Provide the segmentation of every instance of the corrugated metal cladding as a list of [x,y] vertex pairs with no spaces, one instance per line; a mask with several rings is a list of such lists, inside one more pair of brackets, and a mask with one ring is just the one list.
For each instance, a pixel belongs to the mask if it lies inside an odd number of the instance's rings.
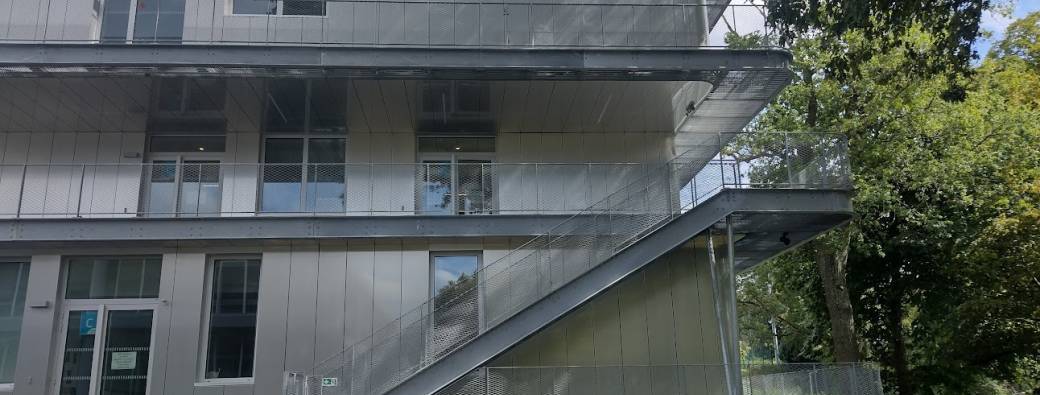
[[[153,394],[279,394],[284,370],[305,370],[348,345],[372,335],[374,331],[430,298],[430,253],[450,251],[481,252],[485,264],[496,261],[526,240],[501,237],[451,240],[408,239],[375,241],[287,242],[283,247],[194,249],[184,248],[146,252],[162,254],[162,267],[152,355],[152,375],[148,383]],[[705,251],[691,242],[601,295],[586,306],[497,360],[498,365],[530,365],[719,363],[718,327],[712,311],[710,278]],[[261,257],[255,365],[253,383],[200,384],[201,357],[207,294],[207,268],[213,258],[243,254]],[[145,251],[91,250],[52,251],[63,255],[33,255],[27,300],[31,303],[62,293],[61,274],[66,256],[141,252]],[[32,345],[37,352],[20,354],[18,371],[43,372],[58,362],[53,358],[60,353],[52,331],[42,330],[22,333],[22,346]],[[29,309],[24,320],[35,328],[60,328],[64,301],[59,299],[54,309]],[[37,377],[32,383],[18,383],[18,394],[44,394],[45,382],[55,382]]]

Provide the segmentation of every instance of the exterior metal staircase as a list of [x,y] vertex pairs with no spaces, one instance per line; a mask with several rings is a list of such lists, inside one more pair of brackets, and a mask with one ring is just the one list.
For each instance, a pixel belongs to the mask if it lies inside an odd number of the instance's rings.
[[481,269],[469,281],[461,281],[375,332],[373,336],[344,349],[307,372],[286,372],[284,394],[339,394],[362,395],[403,394],[433,394],[557,320],[616,283],[735,212],[819,211],[818,201],[789,199],[792,190],[831,193],[824,198],[846,199],[849,182],[844,139],[830,135],[819,135],[761,139],[748,135],[719,137],[715,158],[689,152],[647,171],[645,175]]

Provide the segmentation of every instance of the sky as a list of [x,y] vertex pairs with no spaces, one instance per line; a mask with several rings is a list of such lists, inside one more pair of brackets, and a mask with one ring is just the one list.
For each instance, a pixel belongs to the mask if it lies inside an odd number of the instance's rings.
[[990,12],[986,12],[982,18],[981,28],[993,32],[993,36],[989,39],[981,38],[976,42],[975,48],[980,57],[984,57],[994,43],[998,41],[1002,38],[1004,31],[1014,20],[1019,19],[1032,12],[1040,11],[1040,0],[1018,0],[1013,13],[1012,17],[1006,17]]

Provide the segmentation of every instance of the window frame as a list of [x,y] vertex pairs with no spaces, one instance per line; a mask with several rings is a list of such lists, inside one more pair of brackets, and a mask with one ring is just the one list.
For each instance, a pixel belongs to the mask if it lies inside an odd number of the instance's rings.
[[484,268],[483,250],[437,250],[429,252],[428,281],[429,292],[428,296],[431,304],[429,322],[429,329],[433,330],[435,321],[433,315],[435,314],[434,301],[437,295],[436,282],[436,257],[445,257],[470,256],[476,257],[477,295],[478,323],[478,333],[483,333],[486,328],[486,324],[485,309],[483,297],[485,295],[483,282],[481,282],[482,272]]
[[[237,384],[252,384],[256,376],[256,352],[259,344],[256,340],[256,334],[254,334],[253,365],[249,377],[217,378],[207,378],[206,373],[211,327],[210,329],[215,275],[215,263],[220,260],[238,259],[247,260],[256,260],[260,262],[261,277],[263,272],[263,265],[262,254],[241,253],[243,254],[218,254],[206,256],[206,267],[203,290],[204,294],[202,313],[199,350],[195,386],[213,386]],[[260,284],[261,278],[258,277],[257,292],[257,319],[259,315],[261,303],[261,289]],[[259,326],[259,321],[254,326],[254,332],[258,332]]]
[[[26,274],[24,280],[25,295],[22,296],[23,302],[23,306],[21,318],[24,320],[25,305],[24,304],[27,300],[28,280],[29,273],[31,270],[31,259],[27,257],[0,257],[0,265],[5,264],[11,264],[26,265]],[[9,382],[0,382],[0,391],[13,391],[15,383],[16,382],[13,381]],[[17,355],[21,352],[20,345],[15,349],[15,354],[14,354],[17,364]],[[21,328],[19,328],[19,340],[21,337]]]
[[[162,300],[162,284],[164,279],[162,270],[164,258],[164,254],[98,254],[66,255],[61,257],[61,273],[60,280],[59,299],[66,305],[113,305],[157,302]],[[147,298],[120,298],[116,297],[108,298],[68,298],[68,290],[69,268],[73,259],[83,259],[85,258],[89,259],[104,258],[129,259],[136,258],[144,259],[151,258],[158,258],[160,265],[159,280],[157,292],[155,297]]]
[[234,2],[238,0],[226,0],[225,7],[225,16],[252,16],[275,17],[292,17],[315,18],[328,18],[328,1],[324,1],[325,5],[324,9],[324,14],[320,15],[307,15],[287,14],[283,14],[284,8],[284,0],[271,0],[276,2],[276,10],[274,14],[241,13],[234,13]]

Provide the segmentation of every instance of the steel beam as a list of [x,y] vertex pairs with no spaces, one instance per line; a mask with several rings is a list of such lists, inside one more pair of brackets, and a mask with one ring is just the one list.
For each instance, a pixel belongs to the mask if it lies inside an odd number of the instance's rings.
[[711,80],[719,70],[786,72],[793,55],[784,49],[738,50],[719,48],[502,48],[358,47],[207,45],[173,45],[151,44],[117,45],[95,44],[0,44],[0,75],[95,74],[190,74],[277,75],[281,73],[355,76],[360,78],[473,79],[498,79],[599,80],[607,79],[680,81],[689,80]]

